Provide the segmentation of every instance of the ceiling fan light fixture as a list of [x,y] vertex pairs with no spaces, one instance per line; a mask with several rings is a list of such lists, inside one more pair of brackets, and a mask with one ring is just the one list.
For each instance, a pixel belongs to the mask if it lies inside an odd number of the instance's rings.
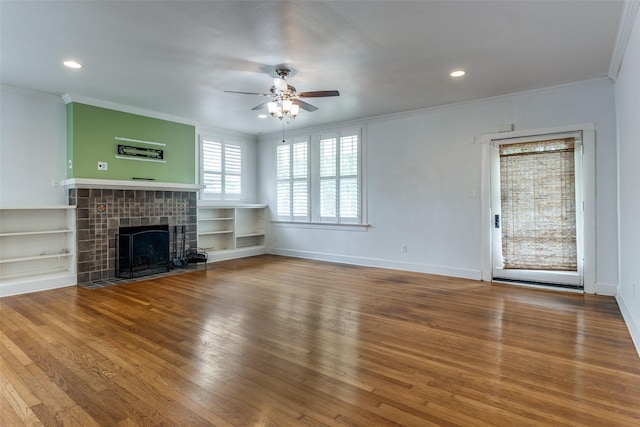
[[299,113],[299,105],[295,104],[292,104],[291,108],[290,115],[292,118],[296,118]]
[[270,89],[269,93],[264,93],[233,91],[223,91],[226,93],[235,93],[249,95],[256,95],[270,97],[271,101],[264,102],[251,109],[256,110],[262,109],[266,105],[269,113],[272,117],[276,117],[282,120],[286,117],[294,119],[299,115],[300,109],[310,112],[316,111],[318,108],[298,98],[315,98],[340,96],[339,90],[329,90],[305,92],[297,92],[296,88],[285,81],[286,77],[290,75],[290,70],[286,68],[279,68],[275,70],[278,77],[274,77],[274,84]]
[[267,105],[269,113],[272,117],[275,117],[277,114],[278,106],[276,101],[272,101],[267,104]]
[[289,99],[283,99],[282,102],[282,111],[284,115],[288,115],[291,111],[292,105],[293,104],[291,100]]
[[456,70],[450,73],[451,78],[452,77],[461,77],[465,75],[467,73],[463,70]]

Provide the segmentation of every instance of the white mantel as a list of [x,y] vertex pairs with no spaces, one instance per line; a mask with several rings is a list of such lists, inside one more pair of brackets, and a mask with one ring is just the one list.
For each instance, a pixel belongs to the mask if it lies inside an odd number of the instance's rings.
[[61,181],[60,185],[70,189],[105,189],[128,190],[172,191],[198,191],[204,188],[204,185],[195,184],[173,183],[142,180],[138,181],[120,180],[88,179],[86,178],[72,178]]

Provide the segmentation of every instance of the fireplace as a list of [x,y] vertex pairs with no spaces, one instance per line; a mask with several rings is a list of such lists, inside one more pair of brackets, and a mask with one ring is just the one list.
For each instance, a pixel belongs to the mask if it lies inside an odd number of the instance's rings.
[[120,227],[119,232],[116,236],[116,277],[121,278],[131,278],[169,271],[170,267],[169,246],[170,237],[167,225],[160,225],[156,226]]
[[[129,227],[163,226],[164,230],[172,231],[175,226],[184,226],[185,243],[183,248],[185,252],[197,246],[196,190],[191,188],[171,191],[167,190],[138,189],[134,190],[107,188],[71,188],[69,192],[69,203],[77,206],[77,267],[78,283],[86,283],[116,278],[116,264],[119,257],[116,251],[118,243],[116,236],[120,233],[121,228]],[[169,248],[173,248],[175,233],[169,232]]]

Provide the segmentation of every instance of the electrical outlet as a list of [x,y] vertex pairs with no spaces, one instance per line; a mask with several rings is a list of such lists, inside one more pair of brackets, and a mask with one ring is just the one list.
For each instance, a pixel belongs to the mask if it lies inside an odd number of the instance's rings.
[[102,170],[104,171],[108,170],[108,163],[106,162],[98,162],[97,164],[97,168],[98,170]]
[[402,253],[407,253],[407,245],[402,245],[401,249]]
[[72,160],[68,160],[68,168],[71,169],[73,168],[72,164]]
[[54,179],[52,180],[51,181],[51,186],[55,188],[60,186],[60,182],[58,180]]

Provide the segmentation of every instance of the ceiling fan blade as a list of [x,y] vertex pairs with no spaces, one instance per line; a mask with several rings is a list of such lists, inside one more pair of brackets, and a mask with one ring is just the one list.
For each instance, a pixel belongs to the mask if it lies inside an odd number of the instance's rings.
[[262,109],[263,107],[271,101],[267,101],[258,105],[251,109],[253,111]]
[[311,112],[318,110],[318,107],[316,107],[304,101],[302,101],[298,99],[297,99],[293,102],[298,105],[299,105],[299,107],[306,111]]
[[325,91],[321,91],[301,92],[296,94],[296,96],[301,98],[318,97],[327,97],[338,96],[340,95],[338,90],[327,90]]
[[268,96],[272,96],[272,94],[248,92],[236,91],[225,91],[223,92],[228,93],[242,94],[251,95]]

